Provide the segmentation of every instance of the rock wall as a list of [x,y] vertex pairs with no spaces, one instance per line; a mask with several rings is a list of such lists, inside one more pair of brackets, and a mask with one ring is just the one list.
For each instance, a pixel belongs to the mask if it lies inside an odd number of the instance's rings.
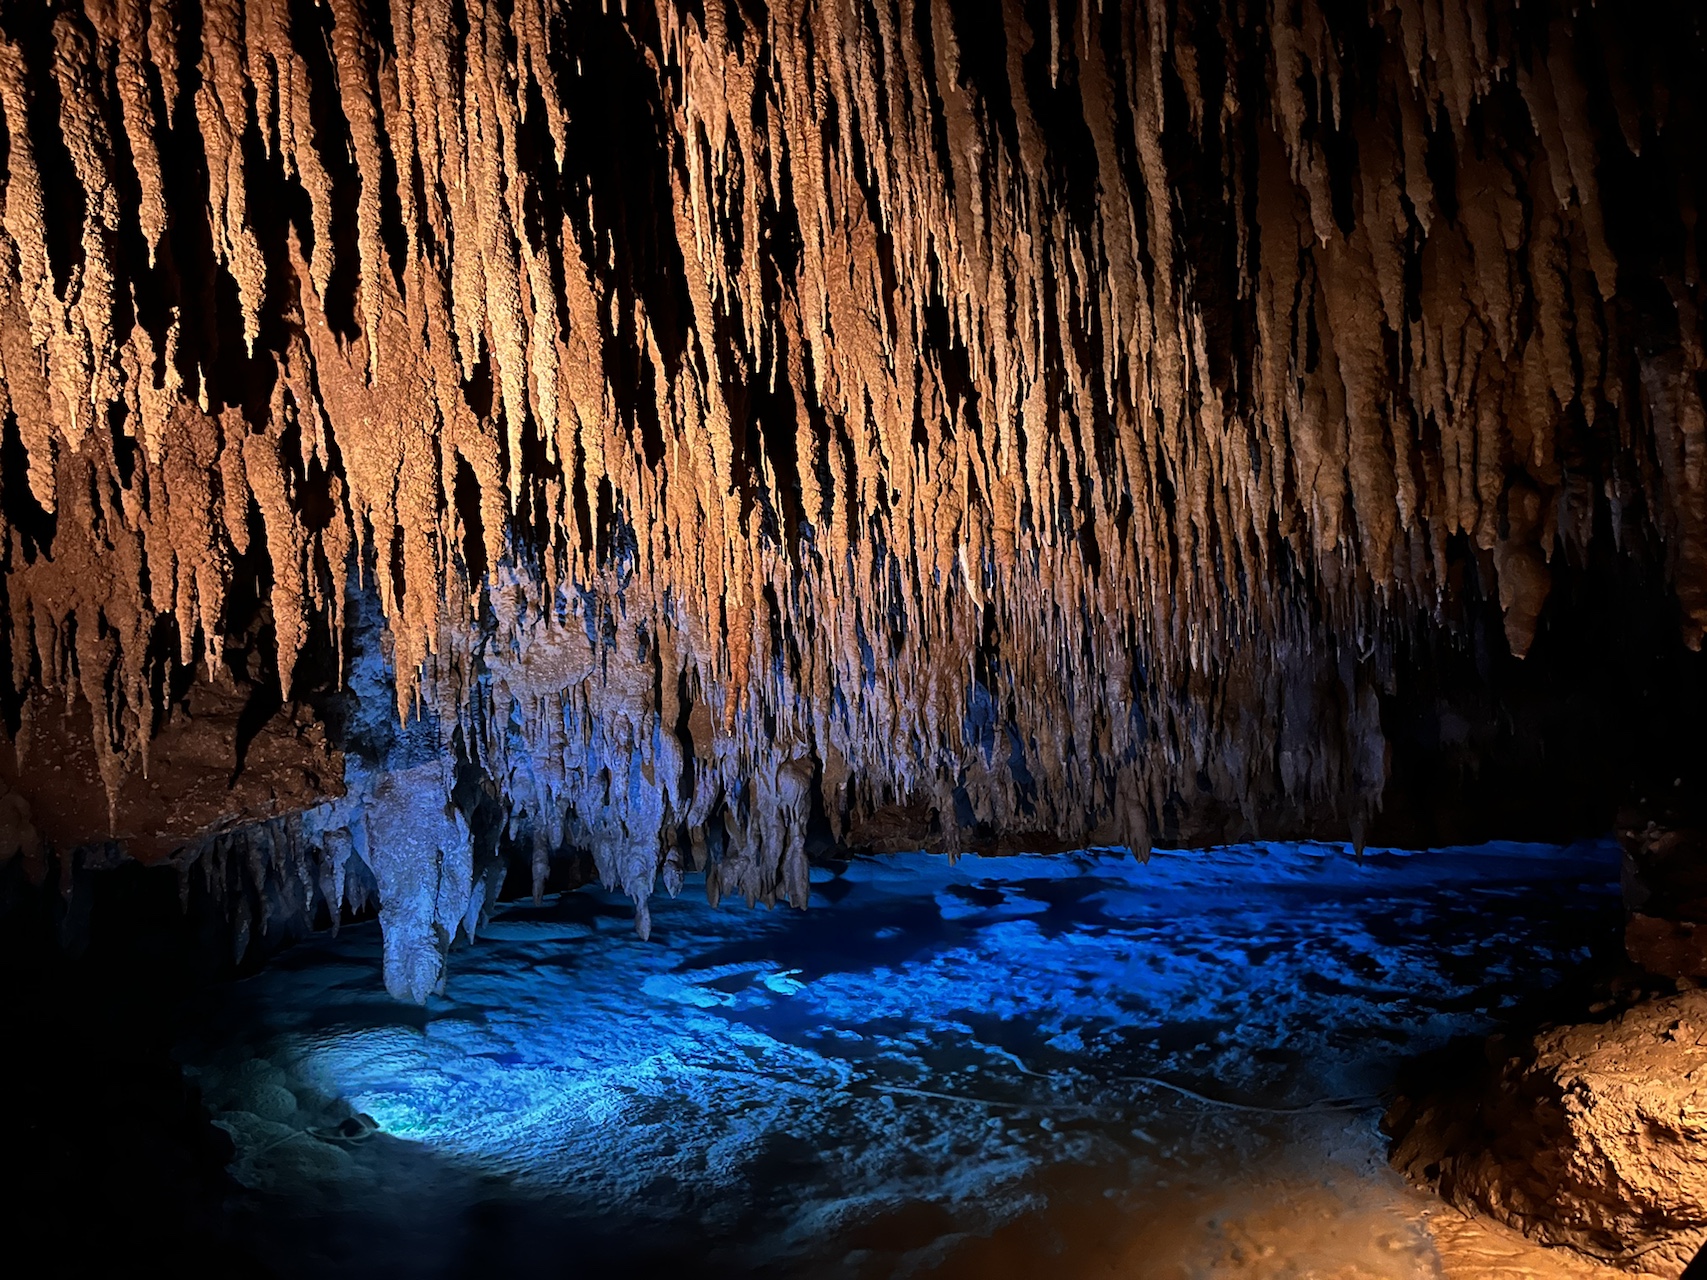
[[1530,652],[1555,585],[1609,544],[1621,565],[1659,575],[1675,635],[1696,650],[1707,625],[1707,339],[1698,308],[1707,47],[1693,6],[1395,0],[1074,5],[868,0],[543,5],[537,0],[0,0],[0,497],[10,690],[2,708],[21,763],[59,707],[82,707],[113,830],[197,664],[215,681],[237,637],[263,641],[281,700],[344,682],[349,598],[377,593],[399,714],[431,726],[444,795],[476,769],[543,876],[552,849],[575,843],[638,903],[697,863],[713,895],[805,902],[805,828],[820,816],[836,838],[1148,843],[1207,796],[1236,828],[1320,820],[1362,836],[1388,779],[1381,701],[1406,663],[1461,642],[1466,578],[1497,601],[1505,651]]

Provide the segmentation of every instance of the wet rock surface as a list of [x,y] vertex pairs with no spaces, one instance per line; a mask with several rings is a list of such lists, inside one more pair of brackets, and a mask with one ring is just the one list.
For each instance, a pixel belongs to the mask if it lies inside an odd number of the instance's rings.
[[[233,1172],[248,1188],[240,1229],[289,1275],[367,1275],[381,1262],[406,1275],[556,1275],[569,1255],[586,1275],[618,1275],[689,1265],[699,1275],[1092,1275],[1112,1260],[1145,1276],[1451,1276],[1429,1225],[1430,1198],[1409,1190],[1385,1160],[1380,1096],[1407,1057],[1491,1024],[1617,937],[1617,849],[1503,845],[1416,855],[1325,846],[1249,846],[1135,861],[1110,855],[862,858],[816,874],[811,912],[712,910],[693,894],[655,903],[652,942],[637,940],[620,896],[592,889],[500,911],[421,1010],[388,1002],[377,986],[380,944],[371,926],[299,945],[205,1010],[179,1051],[237,1149]],[[363,1113],[379,1130],[356,1143],[324,1136]]]

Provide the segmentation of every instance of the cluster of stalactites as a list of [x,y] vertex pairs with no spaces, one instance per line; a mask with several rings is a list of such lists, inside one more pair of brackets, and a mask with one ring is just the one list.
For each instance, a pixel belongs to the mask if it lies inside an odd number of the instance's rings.
[[1555,550],[1586,545],[1599,509],[1644,507],[1666,550],[1691,644],[1707,625],[1707,501],[1691,169],[1677,159],[1677,253],[1657,252],[1680,340],[1655,349],[1620,331],[1622,280],[1597,181],[1606,152],[1684,157],[1702,141],[1687,103],[1630,71],[1608,14],[1458,0],[1379,0],[1343,27],[1318,3],[961,6],[906,0],[628,5],[471,0],[0,0],[0,400],[37,513],[8,532],[13,684],[86,697],[108,786],[146,760],[163,624],[177,662],[218,661],[222,608],[254,528],[264,536],[283,683],[315,625],[339,631],[346,576],[368,547],[395,646],[400,704],[430,697],[541,847],[579,841],[637,901],[717,845],[712,892],[805,900],[804,833],[815,789],[839,834],[890,805],[926,805],[950,849],[968,825],[1144,845],[1175,789],[1205,785],[1255,819],[1259,797],[1365,813],[1383,784],[1373,651],[1441,606],[1455,537],[1492,563],[1514,652],[1533,640]]

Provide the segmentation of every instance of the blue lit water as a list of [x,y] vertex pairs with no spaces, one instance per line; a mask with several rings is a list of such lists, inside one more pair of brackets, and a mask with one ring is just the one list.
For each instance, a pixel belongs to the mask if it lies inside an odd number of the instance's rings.
[[[1384,1166],[1379,1097],[1404,1058],[1493,1023],[1503,1009],[1552,985],[1616,927],[1618,854],[1610,843],[1368,853],[1359,861],[1341,846],[1267,845],[1155,856],[1147,865],[1113,854],[947,860],[923,855],[861,859],[817,872],[809,911],[707,908],[692,882],[679,900],[655,902],[652,941],[637,940],[626,900],[592,890],[502,910],[476,944],[453,953],[447,994],[419,1011],[385,999],[372,927],[297,946],[260,975],[222,991],[181,1054],[239,1148],[243,1227],[288,1275],[841,1275],[1438,1276],[1423,1203]],[[332,1140],[331,1126],[357,1111],[374,1117],[381,1132],[353,1145]]]

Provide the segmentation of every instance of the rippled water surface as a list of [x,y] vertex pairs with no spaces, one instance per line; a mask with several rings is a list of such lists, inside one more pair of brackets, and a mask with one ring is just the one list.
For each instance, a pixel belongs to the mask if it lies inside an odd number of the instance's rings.
[[[706,907],[691,881],[680,900],[655,902],[652,941],[638,940],[626,900],[592,890],[502,910],[476,944],[453,952],[447,993],[420,1011],[388,1002],[378,978],[378,932],[370,926],[295,947],[261,975],[222,990],[180,1052],[239,1149],[244,1228],[287,1275],[514,1276],[686,1275],[1439,1276],[1422,1202],[1384,1166],[1379,1097],[1405,1057],[1489,1025],[1505,1007],[1552,984],[1616,926],[1618,861],[1614,845],[1351,853],[1339,846],[1261,845],[1135,860],[1112,854],[946,860],[921,854],[863,859],[816,872],[809,911]],[[338,1139],[335,1124],[357,1112],[373,1117],[379,1132],[357,1143]]]

